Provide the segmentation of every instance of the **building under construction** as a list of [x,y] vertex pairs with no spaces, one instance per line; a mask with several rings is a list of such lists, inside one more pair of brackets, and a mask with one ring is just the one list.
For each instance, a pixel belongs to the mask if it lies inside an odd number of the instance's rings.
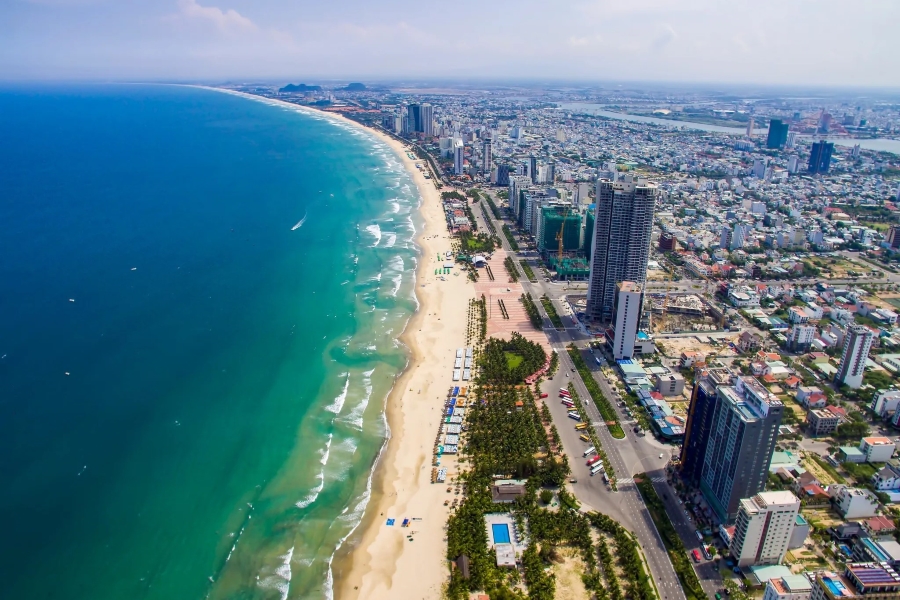
[[650,298],[653,316],[652,325],[652,333],[663,333],[685,331],[710,331],[718,329],[721,313],[700,296],[695,294],[653,294]]
[[563,257],[561,262],[556,254],[551,253],[547,260],[549,267],[555,271],[557,280],[564,281],[586,281],[590,274],[590,267],[588,262],[583,258],[571,258]]
[[554,254],[558,255],[560,243],[559,236],[562,231],[562,249],[564,253],[575,253],[581,248],[582,215],[578,212],[568,203],[561,203],[542,207],[535,237],[538,249],[544,257]]

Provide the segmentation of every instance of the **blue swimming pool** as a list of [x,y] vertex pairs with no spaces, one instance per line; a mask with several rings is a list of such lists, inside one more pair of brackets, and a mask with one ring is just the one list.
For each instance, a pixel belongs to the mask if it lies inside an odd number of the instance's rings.
[[506,544],[510,543],[510,537],[508,525],[504,524],[495,524],[497,523],[491,525],[493,539],[495,544]]

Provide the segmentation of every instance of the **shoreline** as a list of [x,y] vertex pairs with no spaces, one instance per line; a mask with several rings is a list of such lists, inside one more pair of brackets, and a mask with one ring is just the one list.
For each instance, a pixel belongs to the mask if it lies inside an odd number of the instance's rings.
[[[408,349],[408,364],[397,376],[384,404],[387,435],[369,473],[370,497],[361,519],[334,552],[329,570],[334,598],[388,598],[422,596],[437,597],[447,577],[444,531],[449,511],[441,501],[447,497],[439,492],[445,487],[430,483],[432,447],[443,413],[444,383],[451,385],[450,368],[456,348],[464,345],[467,302],[476,295],[465,276],[451,276],[441,282],[427,273],[435,256],[451,248],[438,188],[414,165],[419,162],[428,167],[422,159],[410,159],[405,144],[383,132],[338,114],[239,91],[205,86],[190,86],[226,93],[307,113],[359,128],[391,148],[407,170],[421,198],[417,211],[423,223],[414,240],[420,254],[415,276],[415,295],[418,307],[397,339]],[[413,527],[401,529],[398,524],[407,516],[419,519]],[[385,527],[378,524],[388,517],[397,519],[397,526]],[[395,574],[413,572],[416,576],[395,579]],[[455,459],[444,458],[445,466],[455,466]],[[453,319],[442,323],[439,315],[450,315]],[[432,316],[429,327],[423,327],[426,316]],[[414,533],[414,542],[408,542],[404,535]],[[404,403],[404,395],[418,401]],[[415,552],[404,552],[411,544]]]

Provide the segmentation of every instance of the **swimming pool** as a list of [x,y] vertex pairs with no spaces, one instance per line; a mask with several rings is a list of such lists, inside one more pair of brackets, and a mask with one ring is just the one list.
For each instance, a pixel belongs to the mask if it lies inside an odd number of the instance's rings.
[[509,527],[505,524],[495,524],[497,523],[491,525],[494,544],[506,544],[510,543]]

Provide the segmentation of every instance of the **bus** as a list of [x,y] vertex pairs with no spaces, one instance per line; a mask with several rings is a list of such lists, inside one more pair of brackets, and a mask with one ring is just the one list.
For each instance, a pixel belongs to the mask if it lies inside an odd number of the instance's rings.
[[592,467],[590,471],[590,475],[592,476],[599,472],[604,470],[603,464],[601,463],[597,463]]
[[570,392],[566,389],[564,388],[560,388],[559,391],[560,396],[570,397]]
[[573,408],[575,407],[574,402],[573,402],[570,400],[563,400],[561,403],[569,408]]
[[604,471],[603,475],[603,479],[604,483],[608,484],[609,483],[609,479],[606,473]]
[[584,442],[590,442],[590,438],[586,435],[583,434],[579,436],[579,440],[580,439]]
[[589,426],[585,423],[579,423],[579,424],[575,426],[575,429],[580,431],[585,429]]
[[584,458],[591,454],[595,452],[595,450],[596,450],[594,446],[591,446],[585,450],[583,454]]
[[601,459],[599,455],[596,455],[592,457],[586,462],[587,467],[588,466],[592,465]]
[[580,422],[581,421],[581,417],[577,413],[569,412],[568,417],[572,419]]

